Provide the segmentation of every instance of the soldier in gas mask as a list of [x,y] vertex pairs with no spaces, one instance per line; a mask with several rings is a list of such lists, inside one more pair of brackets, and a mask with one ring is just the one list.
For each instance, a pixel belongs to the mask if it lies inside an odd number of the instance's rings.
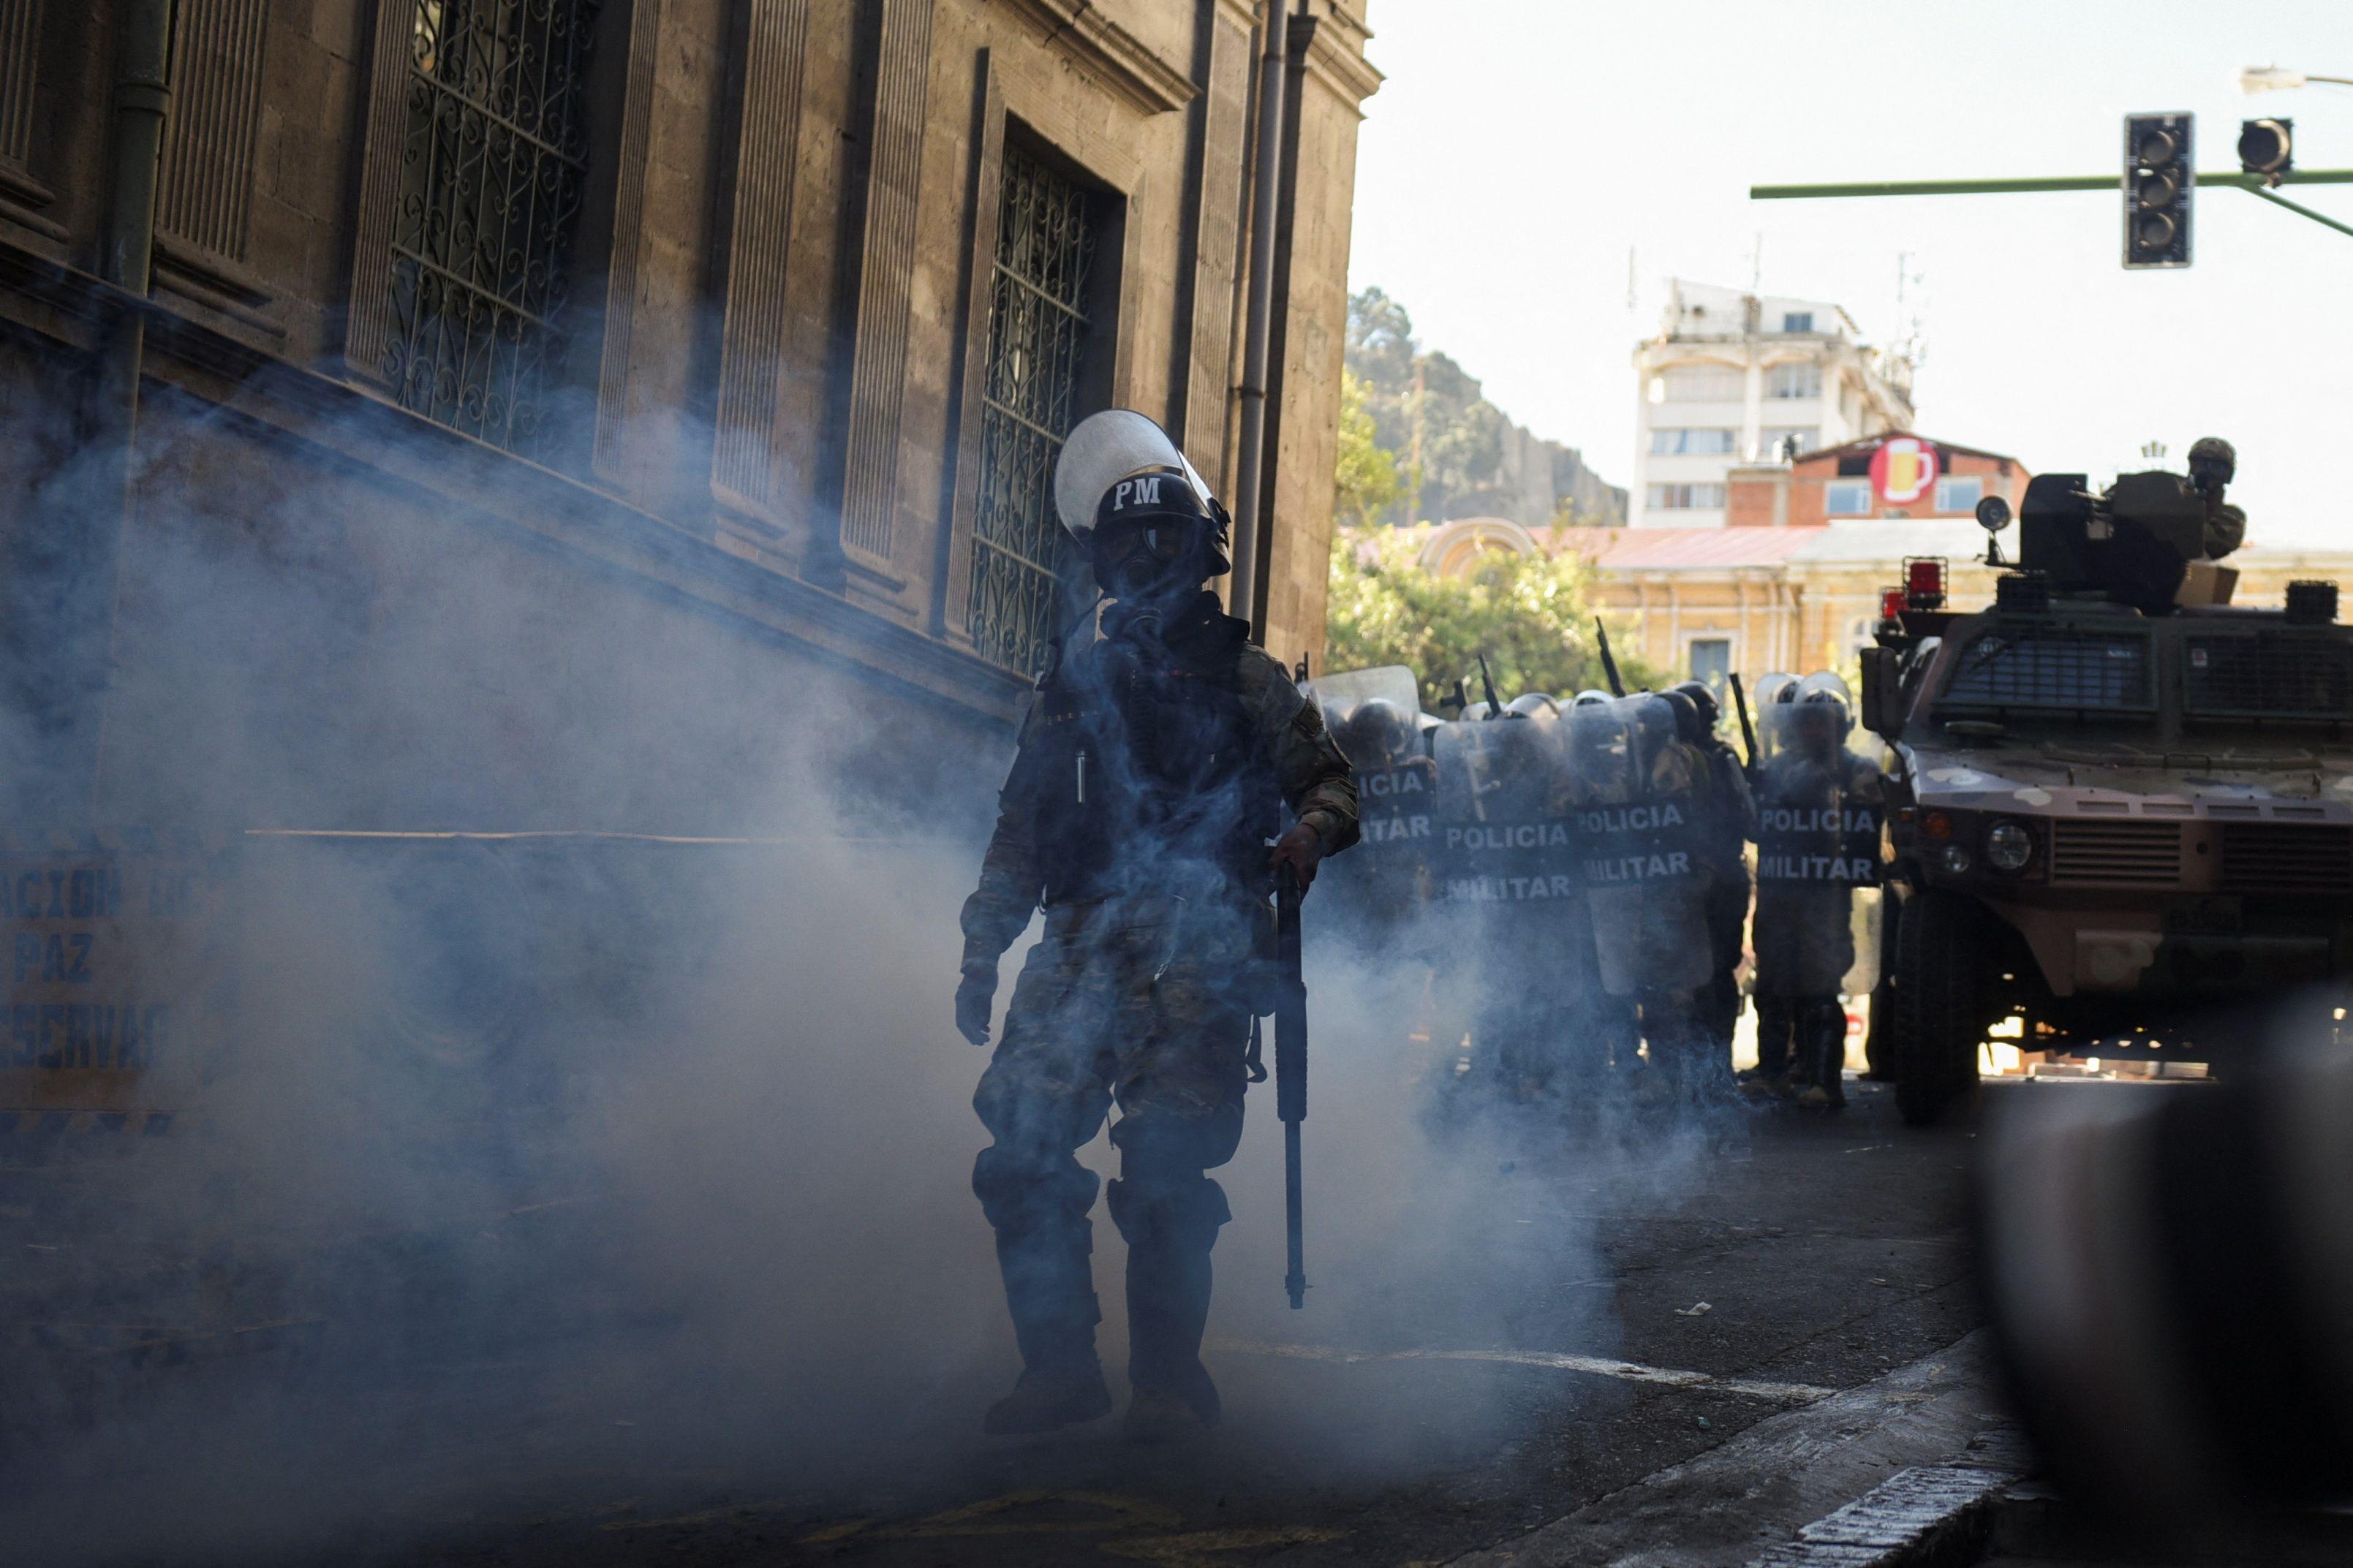
[[995,1141],[977,1159],[972,1184],[992,1227],[1025,1369],[1012,1392],[987,1413],[990,1433],[1035,1433],[1100,1416],[1111,1405],[1095,1351],[1091,1217],[1097,1179],[1074,1159],[1116,1104],[1121,1176],[1109,1184],[1109,1212],[1127,1243],[1132,1438],[1153,1441],[1217,1421],[1219,1399],[1198,1353],[1210,1299],[1210,1249],[1229,1209],[1209,1171],[1232,1158],[1240,1136],[1252,1016],[1261,1011],[1271,868],[1287,865],[1306,886],[1322,858],[1356,842],[1358,813],[1347,760],[1279,662],[1248,641],[1247,623],[1225,616],[1205,580],[1229,571],[1226,513],[1163,431],[1144,415],[1118,409],[1092,416],[1072,430],[1056,466],[1056,508],[1111,602],[1040,679],[976,889],[962,911],[965,949],[955,1020],[967,1040],[986,1044],[1000,956],[1042,905],[1045,931],[1025,964],[974,1105]]
[[[1876,881],[1882,787],[1877,765],[1850,752],[1843,743],[1852,725],[1843,681],[1827,672],[1810,677],[1760,712],[1765,756],[1758,781],[1758,879],[1754,939],[1760,1034],[1776,1026],[1791,1040],[1790,1078],[1803,1105],[1841,1107],[1847,1021],[1840,989],[1856,957],[1852,931],[1852,890]],[[1760,1043],[1760,1065],[1775,1066]]]
[[1714,1050],[1721,1052],[1727,1065],[1742,1002],[1736,973],[1743,959],[1751,887],[1744,849],[1757,832],[1756,808],[1745,769],[1731,746],[1716,733],[1721,709],[1706,684],[1694,680],[1676,687],[1671,696],[1683,698],[1689,709],[1678,708],[1679,734],[1706,758],[1710,787],[1702,824],[1702,843],[1710,879],[1707,916],[1714,972],[1702,1000],[1701,1022]]

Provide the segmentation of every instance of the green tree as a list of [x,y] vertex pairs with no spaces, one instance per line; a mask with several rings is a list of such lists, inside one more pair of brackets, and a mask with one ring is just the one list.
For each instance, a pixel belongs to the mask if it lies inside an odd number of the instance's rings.
[[1395,454],[1378,443],[1372,416],[1366,407],[1366,388],[1360,378],[1344,369],[1338,445],[1336,516],[1343,527],[1369,527],[1379,514],[1397,502],[1403,491]]
[[[1415,671],[1425,708],[1431,710],[1461,678],[1474,700],[1481,694],[1477,658],[1484,653],[1503,700],[1541,689],[1565,700],[1581,689],[1607,689],[1594,631],[1589,566],[1571,551],[1550,557],[1494,552],[1463,579],[1442,578],[1423,571],[1413,563],[1419,542],[1385,530],[1335,535],[1331,568],[1325,667],[1334,670],[1400,664]],[[1629,690],[1659,685],[1658,674],[1631,653],[1633,640],[1622,626],[1612,626],[1612,647]]]

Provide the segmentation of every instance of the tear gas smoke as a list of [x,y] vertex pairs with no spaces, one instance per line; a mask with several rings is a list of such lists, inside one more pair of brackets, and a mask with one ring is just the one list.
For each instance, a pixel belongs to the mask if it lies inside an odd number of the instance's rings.
[[[984,1134],[968,1105],[984,1058],[951,1030],[959,903],[971,886],[1007,744],[951,710],[782,651],[765,629],[691,606],[596,560],[581,520],[554,516],[543,534],[335,458],[333,430],[300,441],[151,390],[137,519],[125,534],[95,817],[101,826],[200,826],[228,846],[216,941],[236,980],[234,1037],[192,1077],[184,1126],[114,1158],[16,1171],[6,1228],[54,1252],[9,1290],[9,1317],[42,1327],[9,1348],[0,1511],[16,1545],[47,1563],[301,1552],[335,1541],[369,1554],[529,1512],[765,1486],[799,1509],[892,1506],[987,1466],[1110,1464],[1098,1439],[986,1451],[976,1423],[1016,1364],[987,1228],[967,1184]],[[1520,1218],[1574,1210],[1580,1182],[1673,1183],[1694,1142],[1598,1135],[1566,1152],[1482,1125],[1434,1133],[1425,1112],[1451,1058],[1408,1037],[1425,980],[1317,940],[1310,977],[1318,1042],[1309,1144],[1310,1310],[1282,1310],[1278,1130],[1262,1094],[1224,1184],[1238,1213],[1219,1248],[1210,1354],[1231,1411],[1215,1463],[1239,1476],[1374,1479],[1480,1456],[1527,1418],[1500,1382],[1412,1370],[1355,1377],[1236,1347],[1291,1340],[1370,1350],[1524,1345],[1531,1311],[1564,1350],[1608,1351],[1605,1293],[1563,1291],[1597,1270],[1592,1250],[1532,1251]],[[112,525],[102,498],[75,494],[70,446],[49,414],[9,409],[0,448],[44,469],[47,511]],[[1097,1206],[1095,1275],[1118,1364],[1120,1241]],[[401,458],[417,471],[472,460],[437,437]],[[37,653],[18,642],[16,693],[41,687]],[[160,1366],[121,1350],[142,1339],[179,1344]],[[94,1338],[58,1337],[69,1309]],[[1082,1158],[1113,1173],[1100,1137]]]

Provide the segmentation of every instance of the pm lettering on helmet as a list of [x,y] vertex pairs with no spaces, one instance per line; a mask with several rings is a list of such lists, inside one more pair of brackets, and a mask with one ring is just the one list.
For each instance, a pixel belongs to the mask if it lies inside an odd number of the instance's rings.
[[1161,502],[1161,478],[1146,477],[1120,482],[1114,489],[1113,511],[1124,510],[1131,500],[1139,505],[1158,506]]

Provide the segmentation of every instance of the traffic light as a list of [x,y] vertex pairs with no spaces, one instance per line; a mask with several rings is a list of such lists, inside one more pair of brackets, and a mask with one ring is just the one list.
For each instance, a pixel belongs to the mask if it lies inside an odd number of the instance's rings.
[[2193,118],[2189,113],[2128,115],[2125,121],[2123,189],[2125,208],[2123,264],[2127,269],[2188,267],[2191,260],[2191,218],[2194,190]]
[[2263,176],[2268,184],[2275,187],[2293,168],[2292,118],[2268,118],[2242,121],[2238,147],[2242,169],[2244,174]]

